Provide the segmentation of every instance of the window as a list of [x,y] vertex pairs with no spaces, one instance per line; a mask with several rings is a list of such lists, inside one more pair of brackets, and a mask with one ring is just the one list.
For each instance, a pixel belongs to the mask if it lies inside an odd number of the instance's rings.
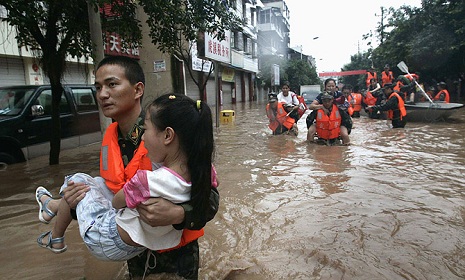
[[80,89],[72,89],[72,95],[76,105],[77,105],[77,111],[79,112],[92,111],[98,110],[98,108],[92,89],[88,88],[84,88]]
[[[42,105],[44,109],[44,115],[42,116],[51,116],[52,112],[52,93],[51,89],[49,89],[41,92],[41,93],[37,100],[38,100],[38,105]],[[60,114],[63,114],[70,113],[70,107],[68,102],[64,93],[62,93],[59,107],[60,109]]]
[[264,10],[260,11],[259,23],[261,24],[270,23],[271,11],[269,8],[268,10]]
[[252,42],[251,38],[248,38],[248,37],[244,35],[244,52],[247,54],[251,54],[253,53]]

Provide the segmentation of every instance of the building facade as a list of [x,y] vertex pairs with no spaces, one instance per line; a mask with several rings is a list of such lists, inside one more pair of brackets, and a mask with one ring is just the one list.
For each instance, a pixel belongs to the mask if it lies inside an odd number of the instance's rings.
[[[289,42],[289,15],[284,1],[240,0],[231,0],[227,2],[230,12],[243,19],[244,25],[241,30],[229,30],[226,41],[216,43],[213,39],[213,44],[220,44],[228,50],[226,55],[217,61],[210,59],[208,63],[214,63],[216,67],[211,75],[203,69],[198,69],[199,58],[194,58],[192,64],[188,65],[173,55],[161,52],[152,44],[148,34],[148,26],[142,24],[143,39],[141,47],[136,50],[128,50],[121,47],[121,39],[115,34],[108,34],[105,44],[105,55],[126,55],[138,59],[146,75],[146,91],[143,103],[147,103],[155,97],[168,92],[182,92],[195,99],[204,98],[211,105],[217,104],[227,109],[233,104],[241,102],[250,102],[262,98],[259,88],[256,84],[256,77],[259,70],[259,53],[272,49],[275,54],[284,55]],[[35,55],[23,47],[19,48],[15,38],[15,29],[9,26],[5,22],[1,22],[0,41],[0,85],[49,84],[48,78],[44,74]],[[63,79],[64,84],[76,83],[83,84],[92,84],[94,80],[92,59],[87,61],[74,59],[70,57],[67,61],[67,69]],[[199,78],[208,80],[205,91],[201,94],[194,80]],[[140,7],[136,15],[141,22],[145,22],[147,17]],[[0,6],[0,18],[5,18],[7,14],[4,8]],[[188,66],[194,71],[193,79],[188,73]],[[259,42],[260,40],[265,41],[267,47]]]

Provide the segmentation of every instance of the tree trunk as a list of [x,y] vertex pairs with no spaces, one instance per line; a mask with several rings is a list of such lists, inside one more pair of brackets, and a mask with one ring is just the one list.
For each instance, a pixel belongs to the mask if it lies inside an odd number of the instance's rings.
[[51,115],[52,127],[50,144],[49,165],[54,165],[59,164],[59,158],[61,147],[61,133],[60,110],[60,105],[61,97],[63,90],[61,82],[60,74],[55,73],[50,76],[50,81],[52,89],[52,117]]

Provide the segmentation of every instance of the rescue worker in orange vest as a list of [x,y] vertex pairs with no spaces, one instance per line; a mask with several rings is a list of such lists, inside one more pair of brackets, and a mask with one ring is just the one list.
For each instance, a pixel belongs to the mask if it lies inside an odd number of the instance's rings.
[[369,88],[371,79],[375,79],[376,83],[378,81],[377,74],[375,71],[374,67],[372,67],[368,70],[367,71],[366,82],[366,86],[367,90]]
[[352,86],[348,84],[347,84],[342,87],[342,92],[349,104],[349,106],[347,109],[348,114],[352,117],[354,113],[354,108],[352,104],[354,100],[352,94]]
[[392,120],[392,124],[393,128],[404,128],[406,124],[406,120],[405,117],[407,113],[405,108],[403,99],[393,90],[394,86],[393,84],[386,84],[383,88],[384,93],[388,99],[383,105],[379,105],[371,106],[367,107],[367,110],[372,111],[388,111],[388,118]]
[[436,94],[433,100],[438,101],[442,101],[446,103],[450,103],[450,95],[447,89],[447,85],[445,82],[441,82],[437,84],[439,92]]
[[[363,100],[363,105],[366,110],[367,105],[368,106],[380,105],[381,104],[385,101],[385,97],[382,91],[382,89],[378,82],[373,78],[370,80],[370,84],[365,93]],[[383,119],[386,117],[379,111],[370,111],[364,110],[368,113],[368,117],[374,119]]]
[[[320,141],[323,140],[329,145],[333,145],[337,143],[339,138],[342,137],[342,145],[350,145],[350,139],[348,135],[341,137],[341,124],[346,123],[350,117],[346,111],[341,109],[333,103],[334,97],[326,91],[321,96],[323,108],[315,110],[311,113],[307,119],[307,127],[309,127],[313,124],[315,124],[316,130],[316,135]],[[310,129],[307,134],[307,141],[311,142],[315,142],[315,135]],[[350,135],[350,128],[348,128],[349,132]]]
[[360,111],[362,111],[363,103],[363,96],[358,89],[358,87],[354,87],[354,89],[352,92],[352,101],[351,99],[350,104],[354,109],[354,114],[351,116],[354,118],[360,118]]
[[[103,59],[97,67],[95,77],[95,86],[97,90],[97,98],[105,116],[116,121],[108,127],[103,138],[101,152],[101,175],[113,189],[119,188],[133,176],[138,169],[151,169],[151,163],[147,156],[147,152],[141,139],[144,132],[143,123],[145,118],[141,103],[145,87],[145,78],[144,73],[138,62],[128,57],[120,56],[110,56]],[[219,200],[218,190],[212,186],[207,211],[201,211],[195,202],[189,202],[178,205],[161,198],[149,198],[144,204],[137,207],[141,219],[149,225],[154,226],[170,225],[179,230],[184,230],[180,248],[174,248],[167,252],[152,251],[141,254],[127,261],[128,273],[133,277],[140,277],[151,274],[158,274],[163,271],[171,271],[182,277],[197,277],[199,268],[199,249],[197,237],[203,235],[203,228],[207,222],[213,218],[218,210]],[[75,208],[77,204],[83,197],[88,188],[85,184],[81,183],[68,182],[68,186],[64,192],[64,198],[71,208]],[[147,266],[151,258],[151,265]]]
[[393,83],[394,82],[394,78],[393,73],[394,72],[390,71],[390,68],[388,64],[386,64],[382,73],[382,85],[384,88],[384,85]]
[[405,78],[407,78],[409,82],[408,84],[410,87],[408,88],[408,92],[406,92],[405,102],[410,103],[414,103],[419,100],[419,98],[423,95],[422,93],[422,89],[420,89],[417,85],[420,81],[420,77],[419,75],[414,73],[409,73],[411,74],[404,74]]
[[282,102],[278,102],[277,94],[271,93],[268,96],[269,101],[266,107],[266,113],[268,118],[270,122],[268,126],[272,131],[273,135],[277,135],[285,133],[292,133],[297,136],[298,132],[297,125],[294,118],[290,117],[289,113],[285,108],[286,103]]

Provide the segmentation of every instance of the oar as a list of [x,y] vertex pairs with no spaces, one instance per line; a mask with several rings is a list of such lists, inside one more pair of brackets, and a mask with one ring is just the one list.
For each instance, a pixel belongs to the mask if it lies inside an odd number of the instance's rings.
[[408,74],[412,79],[424,95],[429,101],[429,102],[433,104],[433,102],[429,96],[423,89],[409,72],[408,68],[404,61],[402,61],[398,63],[397,66],[401,71]]

